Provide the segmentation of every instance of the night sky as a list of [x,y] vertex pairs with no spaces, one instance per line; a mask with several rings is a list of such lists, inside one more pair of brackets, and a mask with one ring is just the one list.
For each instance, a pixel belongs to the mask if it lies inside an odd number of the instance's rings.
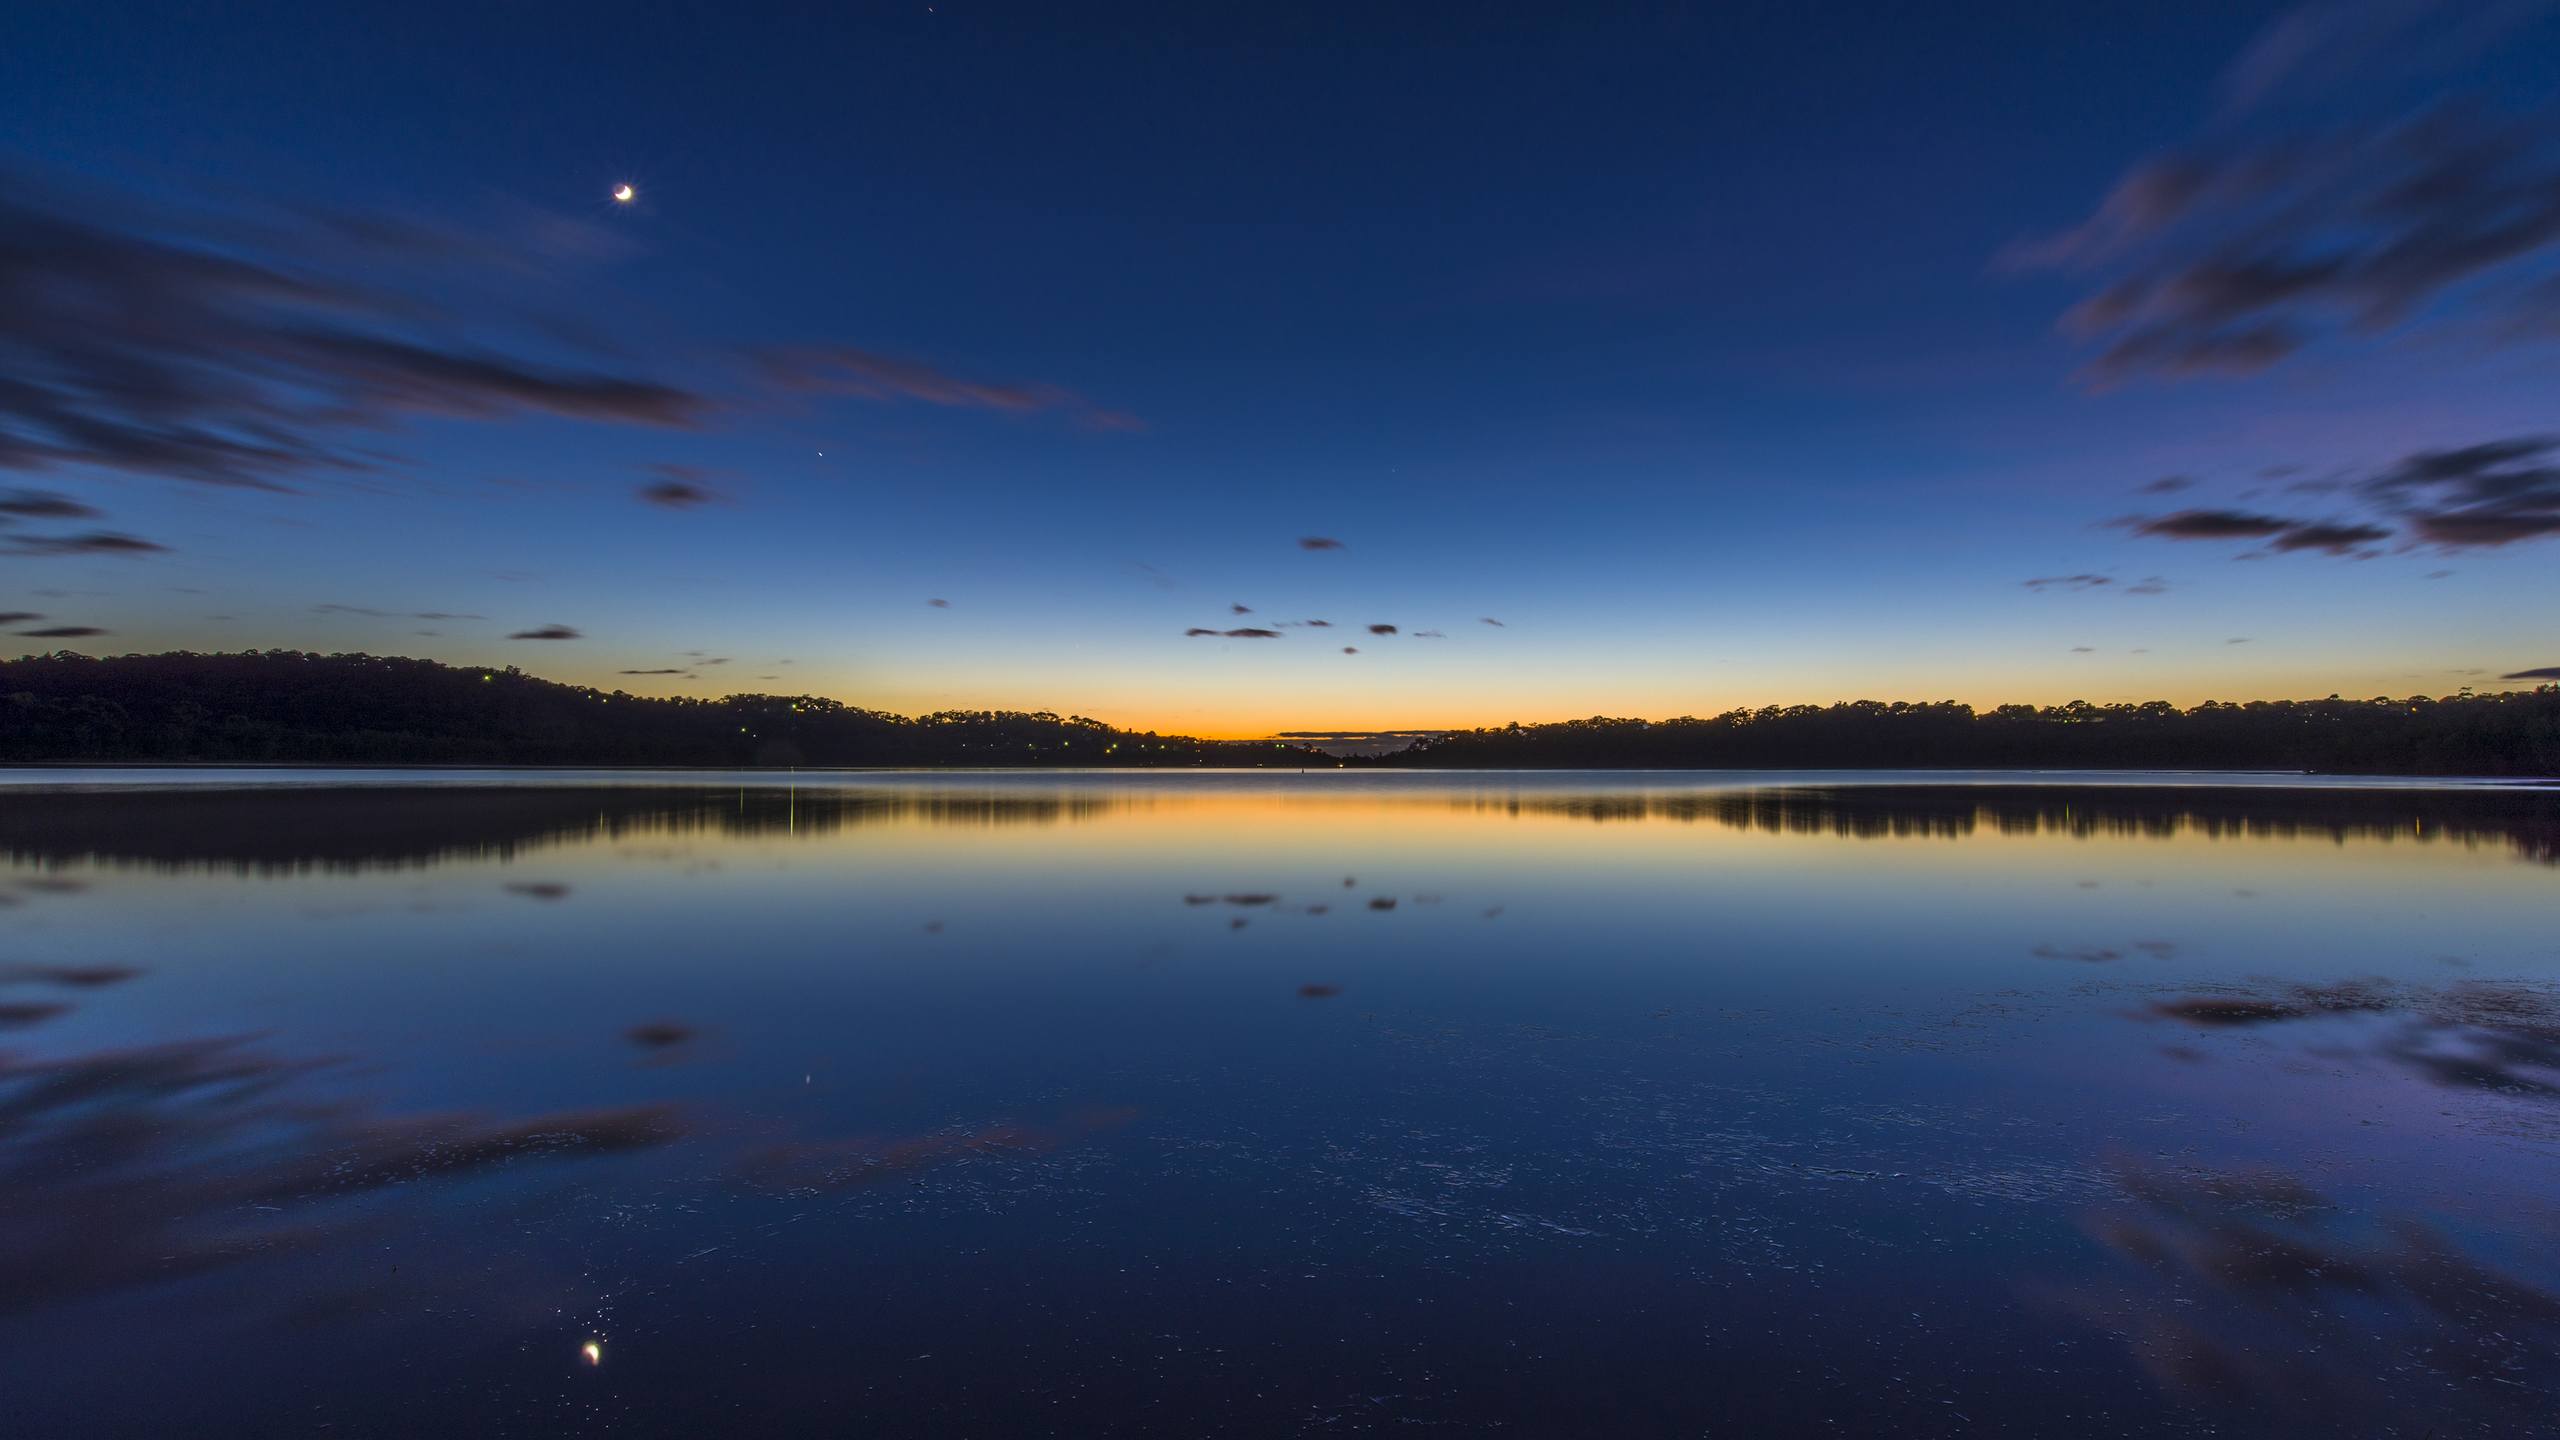
[[1465,725],[1861,698],[2033,702],[2445,694],[2560,660],[2560,110],[2560,12],[2548,3],[2150,4],[1042,5],[934,4],[682,8],[646,5],[14,6],[0,57],[0,601],[11,651],[289,648],[421,655],[654,694],[814,692],[884,709],[1041,708],[1212,736]]

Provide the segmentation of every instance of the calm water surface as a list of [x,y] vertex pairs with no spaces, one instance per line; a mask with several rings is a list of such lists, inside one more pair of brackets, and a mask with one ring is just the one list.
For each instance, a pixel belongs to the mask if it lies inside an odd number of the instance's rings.
[[2033,786],[1945,776],[1415,775],[474,776],[46,771],[0,779],[0,1433],[15,1435],[1847,1435],[2518,1435],[2548,1432],[2560,1393],[2560,796],[2548,790],[2061,777]]

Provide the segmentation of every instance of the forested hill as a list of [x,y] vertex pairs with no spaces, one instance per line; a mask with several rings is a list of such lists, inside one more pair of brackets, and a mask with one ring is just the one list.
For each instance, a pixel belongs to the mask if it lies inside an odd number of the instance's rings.
[[2432,698],[2208,703],[2184,711],[2162,702],[2130,705],[2003,706],[1984,713],[1955,703],[1853,703],[1734,711],[1712,717],[1656,721],[1604,718],[1453,733],[1383,758],[1387,765],[1474,768],[1792,768],[1821,767],[2247,769],[2372,774],[2560,777],[2560,686],[2531,691]]
[[[344,763],[735,767],[786,766],[1332,766],[1342,762],[1311,749],[1263,742],[1221,742],[1116,730],[1096,720],[1041,712],[948,712],[909,718],[809,696],[735,695],[717,699],[648,698],[549,682],[517,672],[404,658],[272,651],[95,658],[67,653],[0,662],[0,762]],[[1659,721],[1605,718],[1458,732],[1355,765],[1473,768],[2104,768],[2303,770],[2343,773],[2560,777],[2560,686],[2535,691],[2442,698],[2121,705],[2005,706],[1982,713],[1954,703],[1808,705]]]
[[742,767],[761,766],[1333,766],[1329,755],[1265,742],[1215,742],[1121,731],[1093,720],[1045,713],[951,712],[908,718],[809,696],[736,695],[710,700],[640,697],[544,681],[514,670],[464,667],[406,658],[270,651],[229,654],[180,653],[94,658],[68,653],[0,662],[0,763],[73,761]]

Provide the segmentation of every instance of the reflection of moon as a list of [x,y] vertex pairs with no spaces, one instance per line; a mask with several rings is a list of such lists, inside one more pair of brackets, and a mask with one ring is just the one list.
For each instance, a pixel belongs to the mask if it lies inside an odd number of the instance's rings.
[[612,193],[612,197],[616,202],[627,204],[634,200],[636,193],[632,185],[627,183],[617,186]]

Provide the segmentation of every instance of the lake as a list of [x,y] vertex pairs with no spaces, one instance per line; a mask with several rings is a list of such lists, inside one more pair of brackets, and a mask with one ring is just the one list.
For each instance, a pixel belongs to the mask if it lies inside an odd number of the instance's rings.
[[2548,1424],[2560,1392],[2560,791],[2291,777],[1397,773],[593,774],[23,771],[0,778],[0,1431],[12,1435],[1289,1435],[2518,1436]]

